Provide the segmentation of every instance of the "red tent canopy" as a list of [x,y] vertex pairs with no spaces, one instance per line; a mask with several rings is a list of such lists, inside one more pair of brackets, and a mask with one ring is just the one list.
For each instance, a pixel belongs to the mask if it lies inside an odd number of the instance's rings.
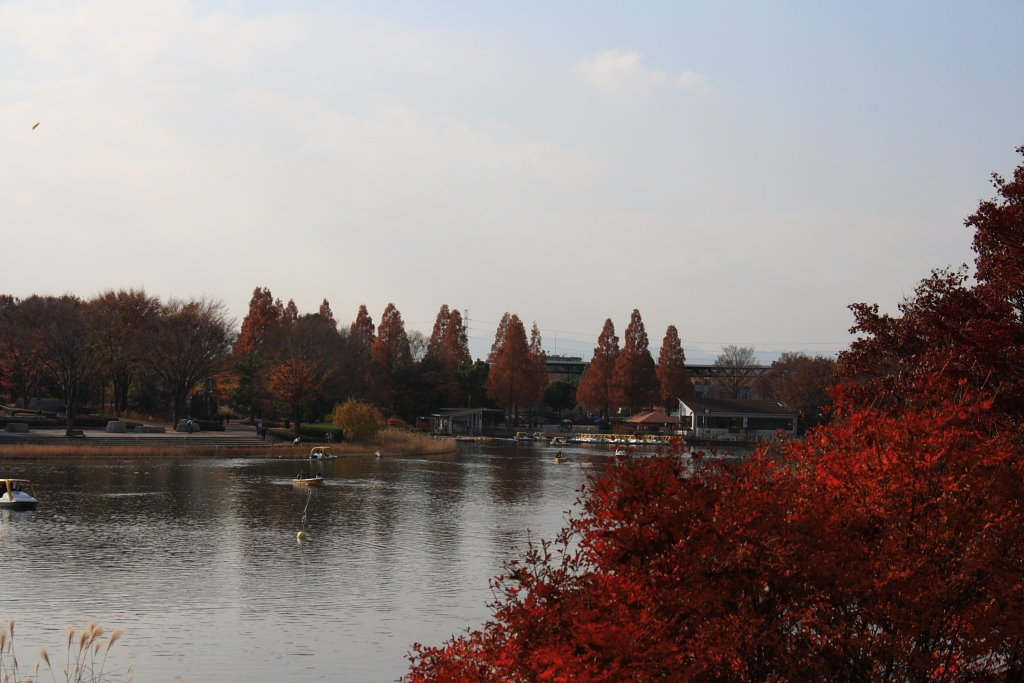
[[624,422],[634,424],[660,425],[661,424],[679,424],[679,419],[668,415],[662,411],[646,411],[648,412],[639,413],[624,420]]

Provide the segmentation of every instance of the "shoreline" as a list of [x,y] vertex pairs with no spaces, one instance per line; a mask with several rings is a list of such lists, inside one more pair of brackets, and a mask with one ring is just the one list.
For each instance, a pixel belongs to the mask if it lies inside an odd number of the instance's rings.
[[253,434],[241,435],[222,432],[189,435],[179,433],[126,435],[87,430],[82,438],[53,435],[0,433],[0,461],[63,458],[85,458],[92,459],[136,457],[241,458],[308,460],[311,447],[326,446],[337,457],[372,457],[379,451],[384,457],[451,454],[458,451],[455,439],[443,439],[419,434],[396,432],[381,432],[375,441],[364,443],[343,442],[339,443],[303,442],[297,445],[283,441],[264,442]]

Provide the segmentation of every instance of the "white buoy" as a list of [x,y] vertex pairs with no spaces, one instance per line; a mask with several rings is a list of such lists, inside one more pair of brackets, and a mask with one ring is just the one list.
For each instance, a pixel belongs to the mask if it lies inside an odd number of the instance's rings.
[[375,456],[378,458],[382,457],[380,452],[379,451],[375,451]]
[[307,532],[303,531],[298,531],[296,537],[298,542],[301,543],[305,542],[308,538]]

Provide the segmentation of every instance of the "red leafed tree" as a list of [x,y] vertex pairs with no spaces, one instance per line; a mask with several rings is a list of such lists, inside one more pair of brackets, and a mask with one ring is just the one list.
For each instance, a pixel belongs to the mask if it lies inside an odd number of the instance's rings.
[[609,318],[605,322],[597,341],[591,361],[581,378],[577,392],[577,401],[584,409],[601,412],[602,417],[607,417],[612,401],[612,375],[616,361],[620,353],[618,337],[615,335],[613,321]]
[[372,347],[375,340],[375,326],[370,315],[365,305],[360,305],[356,318],[353,322],[350,329],[350,337],[353,341],[357,341],[368,349]]
[[236,405],[247,407],[251,422],[271,408],[270,376],[272,369],[280,359],[285,336],[285,307],[279,298],[275,300],[269,288],[256,288],[253,292],[247,314],[243,320],[240,332],[232,351],[233,386],[232,397]]
[[401,314],[393,303],[389,303],[382,315],[375,340],[371,349],[370,393],[376,402],[387,409],[389,414],[394,414],[396,407],[395,383],[396,375],[412,366],[413,361],[408,337]]
[[497,580],[493,617],[484,627],[436,647],[415,646],[407,683],[549,681],[585,683],[662,680],[681,681],[1017,681],[1024,675],[1024,591],[1024,542],[1018,530],[1024,521],[1024,464],[1017,445],[991,431],[990,402],[965,388],[954,399],[938,399],[935,408],[907,411],[898,418],[873,409],[847,413],[841,422],[822,427],[803,442],[765,447],[745,463],[730,466],[663,455],[612,466],[604,477],[593,481],[582,508],[555,543],[536,543]]
[[426,356],[440,359],[441,354],[441,347],[443,339],[451,317],[451,312],[447,304],[443,304],[440,309],[435,319],[434,326],[426,350]]
[[317,369],[312,362],[298,357],[293,357],[286,360],[272,370],[270,382],[270,389],[277,398],[289,407],[289,411],[294,422],[296,432],[300,430],[302,418],[302,409],[310,400],[318,395],[323,385]]
[[694,391],[693,385],[688,371],[685,366],[685,354],[675,325],[668,325],[659,355],[656,371],[660,392],[661,405],[669,412],[678,408],[678,399],[692,398]]
[[325,298],[322,302],[319,309],[318,313],[320,316],[333,323],[336,324],[336,322],[328,300]]
[[654,362],[649,350],[649,342],[639,310],[634,309],[631,315],[631,320],[625,331],[622,350],[616,360],[611,383],[611,397],[612,405],[627,407],[634,413],[641,408],[657,404],[659,400],[659,386]]
[[421,367],[437,393],[437,399],[453,406],[462,398],[459,376],[460,369],[470,364],[471,359],[468,347],[468,337],[459,309],[451,309],[445,304],[439,310]]
[[268,356],[272,356],[280,349],[284,311],[284,307],[280,299],[275,301],[269,289],[256,287],[253,292],[248,311],[243,321],[233,352],[236,357],[259,351]]
[[449,320],[441,340],[442,357],[457,368],[473,363],[468,346],[468,331],[465,326],[461,313],[457,308],[450,311]]
[[1011,263],[1020,245],[1022,170],[1010,184],[997,179],[1000,196],[968,220],[978,231],[978,283],[970,285],[964,272],[938,271],[925,280],[896,316],[880,316],[876,306],[854,306],[860,337],[841,362],[852,381],[839,387],[832,421],[810,432],[804,441],[764,444],[749,460],[735,464],[698,458],[652,457],[617,465],[592,483],[581,512],[555,544],[536,544],[497,581],[493,620],[439,648],[415,647],[408,681],[573,681],[579,683],[628,680],[717,681],[930,681],[947,683],[1024,680],[1024,471],[1021,431],[1021,314],[1016,285],[992,278],[1021,278]]
[[856,380],[842,387],[844,395],[865,404],[871,401],[897,409],[908,401],[916,402],[915,387],[922,378],[943,378],[952,391],[961,379],[993,392],[994,406],[1014,428],[1020,429],[1024,406],[1024,269],[1021,265],[1024,242],[1024,165],[1018,167],[1010,181],[994,175],[997,198],[981,203],[979,209],[965,223],[974,229],[976,282],[970,282],[966,267],[956,270],[935,270],[899,307],[900,316],[879,315],[878,306],[861,303],[852,306],[856,323],[850,331],[860,336],[839,359],[838,374]]
[[508,424],[512,424],[520,406],[530,406],[542,397],[543,386],[538,383],[537,362],[530,350],[523,324],[517,315],[506,313],[502,320],[505,325],[499,325],[495,343],[498,344],[497,335],[501,335],[501,345],[497,346],[487,379],[487,396],[505,407],[508,414]]
[[495,338],[488,356],[488,362],[493,363],[498,353],[504,344],[510,323],[511,325],[512,314],[505,312],[500,320],[496,331]]
[[833,400],[828,390],[836,383],[835,360],[822,356],[811,356],[801,353],[785,352],[773,363],[766,373],[759,376],[755,381],[758,394],[761,398],[780,402],[798,413],[801,429],[812,427],[823,421],[829,412]]
[[365,305],[360,305],[355,319],[350,327],[349,338],[351,373],[350,381],[354,394],[358,396],[367,396],[370,381],[371,366],[370,361],[372,347],[376,338],[375,325]]
[[299,431],[306,414],[323,415],[330,409],[325,400],[339,394],[340,371],[344,364],[342,339],[333,320],[326,318],[319,314],[301,316],[291,327],[283,346],[282,360],[273,371],[270,388],[277,399],[288,406],[295,431]]

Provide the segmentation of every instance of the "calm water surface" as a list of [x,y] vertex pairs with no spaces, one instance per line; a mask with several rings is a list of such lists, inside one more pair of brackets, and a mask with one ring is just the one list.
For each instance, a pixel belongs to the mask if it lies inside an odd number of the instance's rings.
[[[0,455],[2,473],[33,480],[42,503],[35,512],[0,511],[0,621],[16,620],[16,648],[24,672],[34,666],[40,647],[61,653],[67,624],[81,629],[90,619],[126,634],[113,650],[113,669],[123,673],[131,665],[139,682],[187,680],[191,683],[278,680],[376,682],[397,680],[408,668],[406,657],[412,643],[438,644],[467,627],[479,626],[489,615],[490,579],[501,571],[503,560],[521,556],[528,536],[551,539],[562,528],[586,478],[606,465],[608,452],[567,448],[572,463],[556,464],[548,447],[471,445],[450,456],[393,458],[349,456],[325,463],[326,485],[311,492],[290,485],[305,461],[234,459],[211,460],[143,459],[25,463]],[[309,541],[301,545],[295,540],[305,514]]]

